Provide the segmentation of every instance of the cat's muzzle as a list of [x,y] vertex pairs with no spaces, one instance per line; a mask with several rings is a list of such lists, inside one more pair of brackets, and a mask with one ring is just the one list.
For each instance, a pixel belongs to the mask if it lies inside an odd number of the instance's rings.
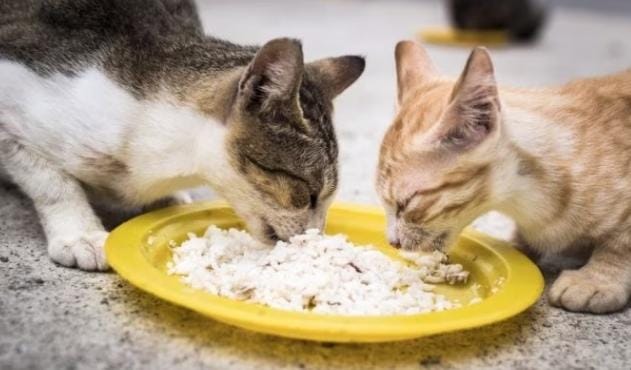
[[445,231],[437,232],[431,232],[419,227],[404,227],[399,228],[398,232],[399,246],[405,250],[414,251],[427,251],[440,250],[444,249],[446,243],[449,238],[449,232]]

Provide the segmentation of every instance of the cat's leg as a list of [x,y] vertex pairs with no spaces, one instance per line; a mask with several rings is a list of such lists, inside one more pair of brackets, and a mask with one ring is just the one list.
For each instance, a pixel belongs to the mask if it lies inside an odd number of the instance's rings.
[[54,166],[44,159],[17,145],[3,148],[2,161],[7,171],[17,185],[31,198],[38,213],[48,241],[48,253],[52,260],[64,266],[76,266],[84,270],[104,270],[108,268],[104,251],[104,245],[107,234],[102,225],[90,206],[85,193],[78,181]]
[[564,270],[551,287],[548,295],[550,302],[554,305],[573,311],[604,313],[620,310],[625,306],[631,293],[631,250],[625,242],[629,240],[628,235],[624,238],[617,238],[596,248],[589,260],[584,266],[576,270]]

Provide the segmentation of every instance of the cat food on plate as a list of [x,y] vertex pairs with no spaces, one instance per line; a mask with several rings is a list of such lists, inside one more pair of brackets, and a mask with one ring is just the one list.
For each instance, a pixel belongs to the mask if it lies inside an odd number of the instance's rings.
[[173,259],[167,265],[169,274],[179,275],[185,284],[226,298],[262,304],[275,308],[329,314],[354,315],[380,315],[413,314],[444,310],[458,307],[460,303],[450,301],[444,296],[433,291],[434,283],[465,283],[469,274],[460,264],[449,264],[446,255],[438,251],[428,254],[402,253],[408,264],[394,260],[370,246],[357,246],[348,241],[344,235],[325,236],[316,229],[307,230],[304,234],[293,236],[288,242],[280,241],[273,246],[265,245],[257,241],[246,232],[235,229],[224,230],[211,225],[202,237],[191,234],[180,246],[172,245]]

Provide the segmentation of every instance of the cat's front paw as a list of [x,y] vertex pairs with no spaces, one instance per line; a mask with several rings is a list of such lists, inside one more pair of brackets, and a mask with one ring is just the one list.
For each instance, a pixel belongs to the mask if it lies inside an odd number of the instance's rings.
[[52,238],[47,249],[52,260],[62,265],[70,267],[77,267],[83,270],[90,271],[106,271],[109,267],[106,260],[104,246],[108,233],[104,231],[92,231],[94,232],[71,234]]
[[605,313],[616,311],[621,309],[625,306],[628,299],[628,294],[622,282],[617,281],[617,277],[595,272],[582,270],[564,270],[550,288],[548,295],[550,303],[556,306],[572,311],[580,312]]

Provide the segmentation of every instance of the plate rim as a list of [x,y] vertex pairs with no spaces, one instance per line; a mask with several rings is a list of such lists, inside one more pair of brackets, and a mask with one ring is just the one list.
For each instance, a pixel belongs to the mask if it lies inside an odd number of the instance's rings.
[[[106,241],[106,255],[109,264],[123,279],[142,290],[166,301],[192,310],[219,321],[254,331],[291,338],[332,342],[380,342],[410,339],[430,335],[474,328],[505,320],[526,310],[536,302],[543,292],[544,280],[539,268],[510,244],[468,227],[460,236],[493,253],[507,268],[507,276],[501,288],[498,292],[478,303],[451,310],[421,314],[390,316],[351,316],[329,315],[289,311],[250,303],[235,301],[178,284],[186,289],[173,289],[172,279],[154,267],[141,252],[142,239],[152,228],[188,214],[231,208],[225,201],[213,201],[165,208],[138,216],[127,221],[113,230]],[[330,209],[365,213],[380,217],[384,214],[380,207],[342,202],[334,202]]]

